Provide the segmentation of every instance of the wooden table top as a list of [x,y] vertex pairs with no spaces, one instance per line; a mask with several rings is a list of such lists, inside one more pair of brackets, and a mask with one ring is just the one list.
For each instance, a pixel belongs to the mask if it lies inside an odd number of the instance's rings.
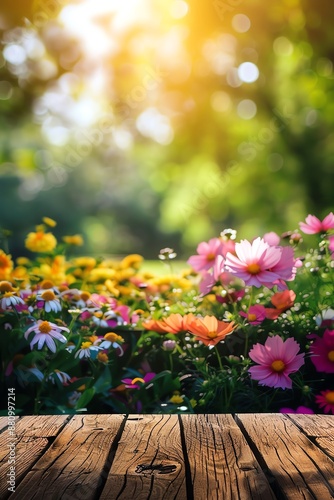
[[[126,500],[183,500],[314,499],[325,500],[334,498],[334,416],[314,415],[250,414],[188,415],[102,415],[26,416],[9,421],[7,417],[0,417],[0,498],[71,500],[121,499]],[[9,491],[10,480],[15,483],[15,492]]]

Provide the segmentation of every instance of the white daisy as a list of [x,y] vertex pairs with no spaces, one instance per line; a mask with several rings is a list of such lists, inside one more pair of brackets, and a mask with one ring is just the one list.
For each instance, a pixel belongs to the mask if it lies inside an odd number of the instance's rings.
[[63,343],[67,342],[66,336],[62,335],[61,331],[69,332],[69,329],[65,327],[60,327],[53,323],[46,321],[38,320],[38,322],[27,330],[24,335],[27,340],[28,336],[32,332],[36,333],[30,344],[31,350],[35,344],[38,343],[37,348],[41,350],[45,343],[51,351],[55,353],[56,351],[56,344],[54,340],[55,339]]

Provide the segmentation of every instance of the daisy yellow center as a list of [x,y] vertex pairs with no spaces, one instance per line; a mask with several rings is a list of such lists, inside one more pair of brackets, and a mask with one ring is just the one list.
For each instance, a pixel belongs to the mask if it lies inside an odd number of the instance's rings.
[[52,281],[50,280],[43,280],[40,285],[43,290],[44,288],[44,290],[52,288],[54,285]]
[[334,350],[328,352],[328,357],[329,361],[334,362]]
[[280,373],[284,371],[285,367],[285,363],[281,360],[276,360],[272,362],[271,367],[274,371]]
[[251,321],[255,321],[257,318],[256,314],[252,313],[248,314],[248,320]]
[[143,378],[137,377],[133,379],[131,383],[134,384],[136,384],[138,382],[145,383],[145,380]]
[[330,404],[333,404],[334,406],[334,391],[329,391],[331,392],[328,392],[325,396],[326,401]]
[[214,253],[211,253],[207,254],[207,261],[214,261],[216,257]]
[[55,299],[56,297],[54,293],[51,291],[49,290],[42,293],[41,298],[45,301],[50,301]]
[[0,292],[4,293],[6,292],[10,292],[14,291],[14,290],[10,282],[6,281],[2,281],[1,283],[0,281]]
[[256,263],[252,263],[247,266],[247,270],[250,274],[254,275],[258,274],[261,270],[261,267]]
[[208,332],[207,334],[208,338],[213,339],[217,337],[217,332],[213,331],[214,332]]
[[81,293],[81,298],[83,301],[87,301],[90,297],[90,293],[85,291]]
[[82,342],[81,347],[81,349],[87,349],[93,344],[90,342]]
[[115,333],[111,332],[109,332],[105,334],[104,337],[106,340],[111,342],[124,341],[124,339],[120,336]]
[[44,334],[49,334],[52,329],[52,327],[48,321],[43,321],[39,326],[39,331]]

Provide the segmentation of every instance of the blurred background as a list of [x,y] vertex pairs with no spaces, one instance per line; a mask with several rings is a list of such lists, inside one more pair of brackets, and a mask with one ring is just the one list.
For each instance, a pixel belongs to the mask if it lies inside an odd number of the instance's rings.
[[217,236],[227,227],[238,229],[238,237],[252,238],[271,230],[279,232],[296,229],[309,212],[323,218],[333,208],[334,112],[334,34],[332,0],[275,0],[267,4],[259,0],[6,0],[0,0],[0,227],[13,232],[9,242],[13,257],[24,253],[23,238],[45,215],[57,220],[56,235],[80,233],[86,238],[82,253],[101,254],[141,253],[146,258],[155,258],[162,247],[173,247],[181,258],[188,258],[201,240]]

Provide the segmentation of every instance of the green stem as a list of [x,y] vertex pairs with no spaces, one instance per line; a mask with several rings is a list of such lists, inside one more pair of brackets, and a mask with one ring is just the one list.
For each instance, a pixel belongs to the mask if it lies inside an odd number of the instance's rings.
[[224,371],[220,355],[219,356],[219,352],[216,345],[214,347],[216,355],[218,360],[219,366],[221,371]]

